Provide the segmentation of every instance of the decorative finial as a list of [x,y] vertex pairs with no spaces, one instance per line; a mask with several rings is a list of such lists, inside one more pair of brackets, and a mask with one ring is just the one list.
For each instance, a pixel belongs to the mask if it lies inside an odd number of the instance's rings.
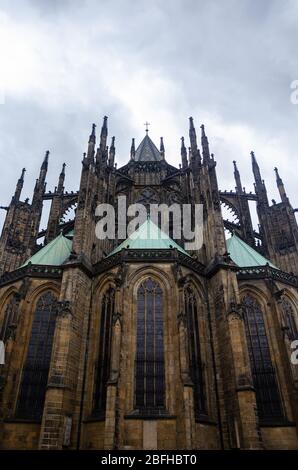
[[135,158],[135,140],[133,137],[132,140],[130,155],[132,160]]
[[91,142],[95,143],[96,137],[96,123],[95,125],[93,122],[92,127],[91,133],[89,139],[89,143]]
[[152,125],[150,123],[146,121],[144,124],[146,133],[147,135],[149,131],[149,127],[148,126]]

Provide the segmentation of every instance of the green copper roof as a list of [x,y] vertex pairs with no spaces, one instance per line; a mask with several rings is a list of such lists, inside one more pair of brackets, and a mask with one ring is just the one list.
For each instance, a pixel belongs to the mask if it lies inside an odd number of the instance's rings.
[[184,254],[189,255],[186,251],[173,240],[166,234],[160,230],[158,226],[153,223],[149,218],[132,234],[123,242],[111,252],[108,256],[110,256],[124,249],[164,249],[175,248]]
[[28,265],[29,263],[37,265],[49,265],[58,266],[63,264],[68,258],[71,252],[72,245],[72,241],[63,236],[62,232],[61,234],[49,243],[42,248],[25,262],[22,267]]
[[138,147],[136,151],[135,157],[135,161],[158,161],[162,160],[161,154],[151,139],[147,134],[142,141]]
[[277,268],[272,263],[247,244],[236,235],[234,234],[231,238],[227,240],[227,248],[231,258],[239,267],[245,267],[264,266],[268,264],[272,267]]

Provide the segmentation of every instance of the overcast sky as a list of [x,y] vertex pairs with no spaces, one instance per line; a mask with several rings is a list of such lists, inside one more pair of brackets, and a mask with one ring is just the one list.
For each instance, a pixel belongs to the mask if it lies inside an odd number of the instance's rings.
[[[180,137],[188,134],[188,117],[193,115],[198,133],[203,122],[218,164],[219,189],[234,189],[232,160],[237,160],[243,183],[247,190],[253,189],[249,151],[254,150],[266,181],[269,197],[278,200],[273,168],[278,165],[293,206],[298,207],[297,187],[298,143],[298,105],[291,104],[291,83],[298,78],[298,2],[294,0],[216,0],[17,0],[0,0],[0,49],[1,59],[0,82],[0,156],[1,168],[0,205],[8,205],[14,190],[14,186],[23,166],[27,169],[23,198],[31,197],[34,183],[44,154],[47,149],[51,151],[48,178],[48,190],[54,188],[63,162],[66,162],[66,190],[78,189],[82,157],[94,121],[99,135],[103,115],[109,116],[109,137],[116,135],[116,159],[118,167],[127,162],[132,136],[138,142],[144,137],[144,121],[150,121],[150,136],[159,146],[159,137],[164,136],[167,161],[178,166],[180,162]],[[0,212],[1,227],[5,211]]]

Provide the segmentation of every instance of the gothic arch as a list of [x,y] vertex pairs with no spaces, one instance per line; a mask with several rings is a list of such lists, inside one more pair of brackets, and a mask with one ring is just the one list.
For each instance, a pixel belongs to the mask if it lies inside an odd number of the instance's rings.
[[[127,288],[125,294],[125,302],[129,307],[130,315],[126,315],[123,319],[124,336],[126,331],[132,332],[129,339],[129,347],[130,354],[126,356],[124,365],[127,374],[130,378],[129,380],[133,385],[135,382],[135,361],[137,349],[136,345],[137,331],[137,299],[138,289],[146,279],[150,278],[160,286],[163,294],[163,330],[164,352],[165,384],[165,390],[175,386],[175,382],[173,372],[169,366],[174,360],[173,355],[178,353],[178,342],[173,348],[174,351],[169,352],[165,345],[177,340],[177,329],[178,299],[176,299],[172,288],[173,282],[168,274],[161,270],[155,267],[145,267],[139,269],[130,276],[127,281]],[[133,386],[127,389],[126,403],[129,409],[134,409],[134,396],[135,390]],[[165,402],[166,409],[173,413],[175,406],[173,394],[166,393]],[[175,358],[178,364],[179,358]]]
[[8,301],[12,294],[13,295],[17,295],[18,293],[18,291],[15,286],[11,286],[5,291],[1,298],[0,303],[0,322],[2,317],[2,316]]
[[135,359],[134,408],[143,412],[150,413],[165,409],[165,353],[164,330],[164,291],[159,282],[155,281],[150,275],[140,283],[137,291],[136,312],[136,348]]
[[93,291],[93,303],[94,303],[99,300],[102,294],[108,286],[112,286],[116,289],[115,277],[116,273],[108,272],[109,273],[104,273],[100,275],[100,276],[95,283],[95,285]]
[[270,302],[268,296],[263,290],[256,286],[248,284],[245,284],[239,287],[239,295],[241,303],[243,298],[247,295],[252,296],[259,304],[263,314],[269,345],[271,353],[271,357],[274,363],[276,363],[276,358],[274,352],[274,348],[273,346],[274,340],[272,332],[272,318],[270,318],[269,311]]
[[28,338],[26,349],[23,354],[22,365],[19,376],[19,381],[16,406],[16,415],[20,418],[41,420],[49,372],[56,324],[58,295],[51,289],[45,289],[36,297],[31,307],[30,327],[27,328]]
[[268,303],[266,307],[257,289],[245,289],[241,294],[241,303],[243,307],[243,312],[246,340],[249,356],[251,369],[256,396],[259,418],[264,422],[272,420],[276,420],[280,421],[284,419],[284,405],[280,387],[279,368],[276,363],[275,353],[275,349],[272,344],[273,339],[271,332],[272,328],[269,326]]
[[241,284],[239,288],[239,294],[240,298],[244,297],[247,294],[254,296],[261,305],[264,311],[264,314],[266,314],[269,301],[269,299],[267,293],[265,292],[257,286],[250,284]]
[[220,195],[220,199],[221,205],[222,205],[228,209],[229,209],[233,217],[235,217],[234,223],[236,223],[240,224],[240,216],[238,207],[229,200],[221,196]]
[[192,273],[188,273],[185,278],[185,285],[188,285],[194,289],[198,294],[203,305],[206,306],[206,291],[202,281],[197,276]]
[[173,277],[163,270],[155,266],[150,265],[146,266],[146,265],[135,270],[127,276],[127,285],[134,286],[134,293],[135,293],[137,286],[141,281],[144,276],[150,275],[156,278],[158,282],[162,283],[167,294],[171,292],[171,288],[174,282]]
[[60,284],[56,283],[52,281],[45,281],[45,282],[37,286],[31,290],[26,298],[26,300],[30,305],[30,309],[32,312],[33,307],[36,303],[40,295],[44,292],[49,290],[54,292],[57,296],[58,299],[60,295],[60,288],[61,290]]
[[18,299],[17,292],[13,289],[8,291],[8,295],[5,296],[5,299],[2,305],[0,316],[0,338],[4,343],[11,337],[15,337],[15,331],[14,331],[17,326],[18,317]]
[[[28,348],[34,316],[35,311],[39,300],[45,293],[49,292],[53,293],[58,301],[60,293],[59,285],[52,282],[45,282],[44,284],[40,285],[33,289],[30,293],[27,298],[27,304],[24,308],[24,313],[22,310],[22,315],[20,323],[22,327],[26,333],[26,338],[25,345],[21,353],[20,362],[21,366],[23,367],[27,354]],[[19,380],[22,378],[20,373]]]
[[5,320],[6,309],[13,296],[18,294],[18,292],[15,287],[14,285],[13,287],[9,287],[5,292],[1,300],[0,309],[0,328],[2,328],[2,326]]

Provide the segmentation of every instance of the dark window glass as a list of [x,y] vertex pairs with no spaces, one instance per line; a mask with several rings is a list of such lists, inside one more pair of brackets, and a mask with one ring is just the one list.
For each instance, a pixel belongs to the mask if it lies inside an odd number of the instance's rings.
[[141,284],[138,290],[137,299],[137,325],[136,364],[135,407],[141,410],[154,411],[164,408],[165,390],[164,363],[163,319],[163,294],[159,285],[149,278]]
[[57,307],[57,300],[55,296],[52,292],[47,292],[39,298],[34,315],[27,355],[23,370],[16,415],[20,418],[24,418],[41,419],[42,415],[48,378],[51,356],[54,331],[55,327]]
[[194,386],[194,394],[195,414],[197,416],[206,412],[205,405],[205,401],[203,381],[202,367],[200,347],[197,302],[195,294],[193,290],[189,288],[184,290],[185,302],[185,307],[187,322],[189,342],[189,355],[190,373]]
[[279,419],[283,417],[283,413],[276,375],[271,359],[269,346],[265,328],[263,314],[259,304],[252,296],[248,295],[243,299],[245,325],[249,354],[256,396],[259,418],[265,420]]
[[105,411],[106,405],[107,383],[109,376],[109,368],[111,356],[111,333],[112,317],[114,313],[115,291],[111,286],[106,292],[102,298],[101,313],[99,339],[99,352],[97,364],[95,372],[95,385],[94,408],[94,413],[100,413]]

